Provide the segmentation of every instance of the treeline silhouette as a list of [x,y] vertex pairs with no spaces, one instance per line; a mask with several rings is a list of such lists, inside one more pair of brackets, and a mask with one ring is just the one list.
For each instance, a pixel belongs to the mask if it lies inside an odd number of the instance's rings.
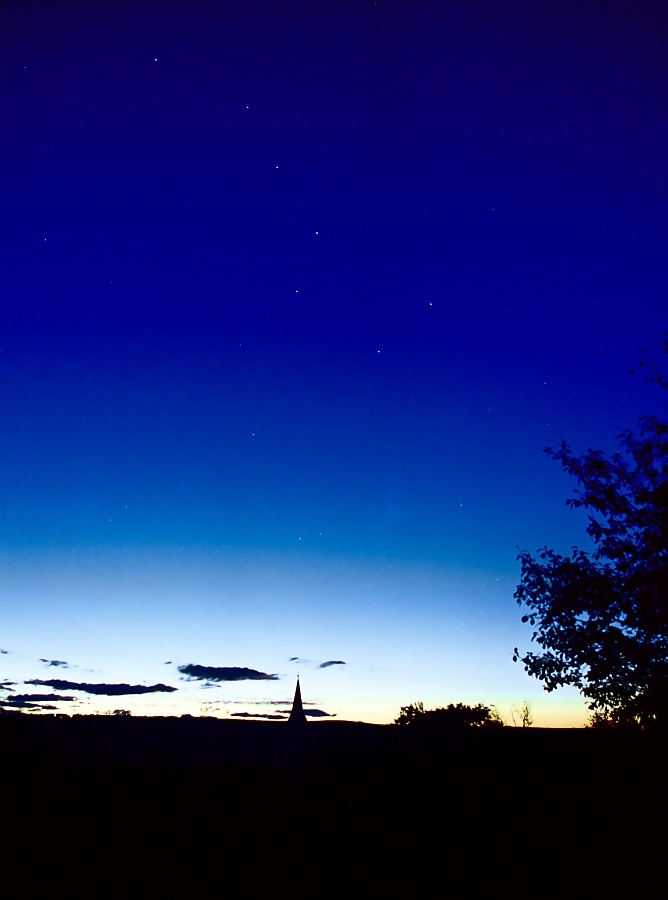
[[502,727],[504,723],[500,715],[494,706],[486,706],[480,703],[473,706],[461,703],[425,710],[422,700],[400,708],[400,715],[393,721],[395,725],[404,726],[408,725],[450,730],[475,727]]
[[665,839],[663,820],[666,799],[665,744],[655,733],[622,730],[465,727],[450,729],[369,725],[343,722],[312,723],[296,731],[283,723],[119,716],[66,718],[14,714],[0,716],[0,763],[3,773],[3,880],[8,896],[91,897],[161,897],[251,895],[284,889],[422,894],[498,890],[505,884],[516,890],[549,881],[552,889],[575,893],[614,888],[654,897],[663,881],[660,865]]

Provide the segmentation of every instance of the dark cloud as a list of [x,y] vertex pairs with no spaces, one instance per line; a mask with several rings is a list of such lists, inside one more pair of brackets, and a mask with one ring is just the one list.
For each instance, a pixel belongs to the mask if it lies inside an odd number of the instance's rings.
[[166,665],[171,665],[172,663],[171,659],[170,661],[167,661],[163,664]]
[[68,668],[71,666],[68,662],[60,660],[51,660],[40,658],[39,662],[45,663],[49,667],[59,667]]
[[12,696],[0,701],[0,709],[36,709],[57,710],[57,707],[28,699],[29,695],[24,695],[22,696]]
[[319,668],[323,669],[331,666],[340,665],[346,665],[345,661],[339,660],[329,660],[324,662],[319,665]]
[[108,684],[79,683],[55,679],[47,680],[34,679],[23,682],[27,684],[51,687],[57,690],[74,690],[83,691],[90,694],[113,696],[118,695],[141,694],[160,692],[174,692],[177,688],[161,684],[150,685]]
[[0,648],[0,654],[6,655],[10,653],[8,650]]
[[4,682],[0,682],[0,690],[14,691],[13,690],[13,686],[16,685],[16,682],[6,681]]
[[54,694],[17,694],[11,697],[11,701],[18,700],[23,700],[36,703],[47,702],[74,701],[76,702],[79,699],[73,696]]
[[335,717],[337,714],[330,714],[324,711],[319,709],[314,709],[310,710],[306,709],[308,710],[304,710],[306,716],[315,717]]
[[285,720],[287,717],[287,715],[279,714],[264,714],[258,713],[240,712],[230,714],[233,717],[256,718],[262,719],[281,720]]
[[218,667],[193,664],[178,666],[178,670],[190,680],[200,680],[210,682],[233,682],[247,680],[279,680],[277,674],[269,674],[245,667]]

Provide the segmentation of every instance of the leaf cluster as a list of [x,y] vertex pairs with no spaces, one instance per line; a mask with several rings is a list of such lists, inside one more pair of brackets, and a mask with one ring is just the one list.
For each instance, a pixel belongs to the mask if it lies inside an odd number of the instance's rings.
[[[593,542],[593,552],[573,547],[570,555],[563,556],[544,546],[536,555],[520,552],[521,580],[514,597],[529,610],[521,619],[535,627],[532,638],[543,650],[521,656],[527,672],[543,681],[548,692],[562,685],[575,685],[590,702],[590,708],[618,722],[654,723],[665,718],[668,707],[668,422],[665,417],[643,416],[635,433],[626,429],[619,434],[619,450],[611,456],[593,449],[578,457],[565,441],[557,451],[547,447],[545,452],[577,480],[579,487],[567,502],[571,508],[584,508],[588,513],[587,532]],[[666,382],[659,376],[654,378],[665,390]],[[514,659],[520,658],[516,647]]]

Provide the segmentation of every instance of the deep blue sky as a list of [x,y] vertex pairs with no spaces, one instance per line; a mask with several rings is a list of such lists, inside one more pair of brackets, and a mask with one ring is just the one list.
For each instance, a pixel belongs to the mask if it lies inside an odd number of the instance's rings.
[[[511,659],[514,644],[529,642],[512,595],[519,576],[517,549],[583,543],[583,519],[563,506],[573,486],[541,450],[566,438],[575,449],[614,447],[616,434],[660,399],[628,369],[666,332],[666,107],[668,10],[656,3],[338,2],[9,1],[0,6],[0,164],[3,209],[0,284],[0,610],[0,676],[22,694],[51,690],[20,682],[58,677],[80,683],[168,684],[178,692],[63,702],[60,707],[157,709],[191,711],[267,711],[262,702],[289,699],[299,667],[305,699],[339,717],[389,721],[402,703],[495,702],[505,717],[511,704],[530,697],[542,724],[582,722],[585,706],[571,694],[547,696]],[[214,689],[181,680],[177,665],[253,668],[278,680],[220,682]]]

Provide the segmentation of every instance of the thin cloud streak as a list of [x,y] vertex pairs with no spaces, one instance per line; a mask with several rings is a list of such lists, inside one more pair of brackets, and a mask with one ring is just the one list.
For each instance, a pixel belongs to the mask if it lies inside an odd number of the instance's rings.
[[51,687],[57,690],[76,690],[95,695],[115,696],[120,695],[132,695],[165,692],[173,692],[179,689],[161,683],[147,686],[143,685],[92,683],[79,683],[56,679],[49,680],[33,679],[23,682],[26,684]]
[[288,716],[281,714],[267,714],[243,712],[239,712],[235,713],[231,713],[231,717],[250,718],[278,720],[286,720]]

